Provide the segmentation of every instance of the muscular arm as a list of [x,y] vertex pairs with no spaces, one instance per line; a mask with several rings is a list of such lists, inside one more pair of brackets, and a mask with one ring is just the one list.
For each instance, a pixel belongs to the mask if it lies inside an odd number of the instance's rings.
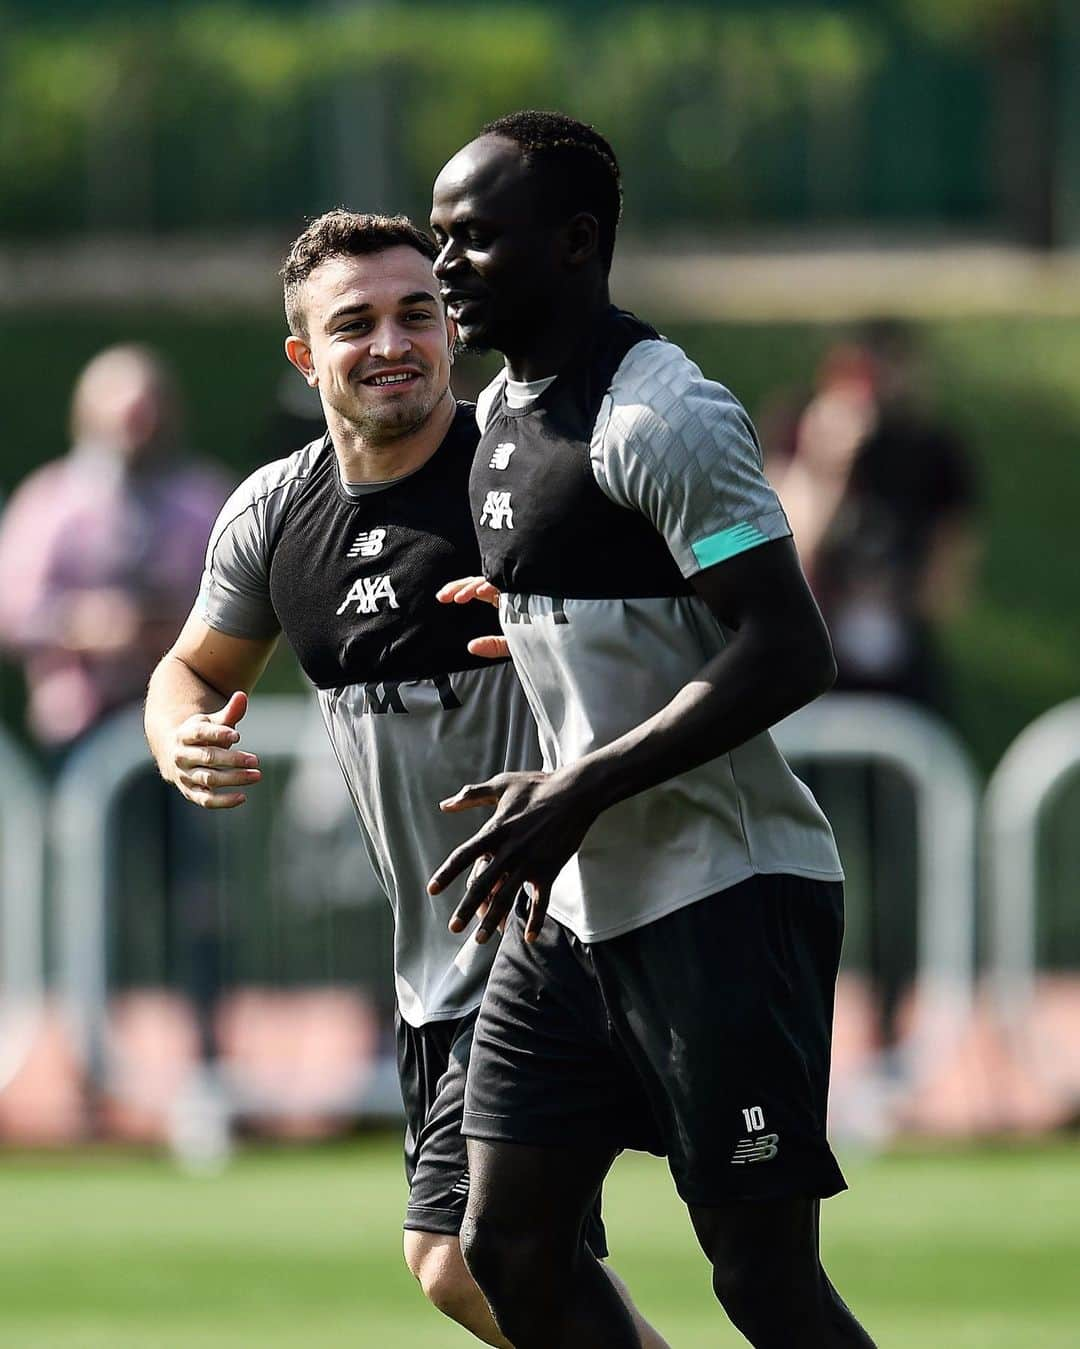
[[659,712],[615,741],[550,774],[509,774],[464,789],[442,808],[459,810],[492,803],[497,809],[479,833],[451,855],[431,880],[435,893],[479,857],[492,859],[473,878],[451,924],[459,931],[482,905],[488,906],[477,936],[482,940],[495,928],[522,884],[530,883],[534,903],[528,933],[539,931],[551,884],[601,811],[733,749],[824,692],[836,676],[827,631],[805,581],[791,539],[781,538],[758,546],[696,574],[693,582],[699,595],[730,634],[724,649]]
[[174,784],[184,797],[205,808],[230,808],[244,803],[245,797],[241,789],[260,780],[257,755],[234,748],[241,737],[236,727],[247,708],[247,694],[261,675],[277,639],[251,639],[229,636],[210,627],[193,611],[173,647],[163,657],[151,677],[147,694],[144,725],[151,752],[164,779]]

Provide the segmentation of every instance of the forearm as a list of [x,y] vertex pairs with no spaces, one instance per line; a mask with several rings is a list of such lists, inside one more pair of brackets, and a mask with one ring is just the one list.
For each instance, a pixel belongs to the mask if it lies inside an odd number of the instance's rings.
[[796,648],[738,635],[655,715],[607,745],[564,768],[568,786],[597,814],[617,803],[697,767],[741,745],[816,698],[830,687],[836,674],[830,647],[823,631],[820,642]]
[[172,751],[174,734],[178,726],[188,718],[196,714],[208,715],[217,710],[228,697],[229,691],[215,688],[178,656],[169,651],[162,659],[149,680],[144,712],[144,727],[147,740],[162,777],[169,781],[175,780],[176,767]]

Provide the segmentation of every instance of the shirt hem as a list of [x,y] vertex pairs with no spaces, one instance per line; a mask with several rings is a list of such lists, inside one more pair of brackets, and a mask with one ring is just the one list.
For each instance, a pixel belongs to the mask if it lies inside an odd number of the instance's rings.
[[415,1021],[402,1009],[400,997],[397,1001],[397,1009],[403,1020],[413,1029],[420,1029],[427,1025],[442,1022],[450,1021],[463,1018],[479,1010],[482,1000],[482,992],[475,1001],[460,1009],[441,1010],[429,1013],[424,1013],[421,1019]]
[[556,905],[549,904],[547,913],[584,943],[589,944],[613,939],[666,917],[682,908],[730,888],[756,875],[789,875],[805,879],[827,881],[844,881],[843,869],[820,870],[812,868],[787,865],[766,868],[750,866],[744,867],[720,880],[715,880],[694,891],[643,915],[635,915],[619,923],[600,929],[586,928],[564,915]]

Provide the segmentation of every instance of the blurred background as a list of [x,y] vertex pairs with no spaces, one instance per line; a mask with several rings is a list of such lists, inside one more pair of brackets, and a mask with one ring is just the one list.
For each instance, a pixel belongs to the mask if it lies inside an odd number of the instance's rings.
[[[138,726],[141,688],[194,598],[208,527],[233,482],[320,434],[319,407],[284,359],[278,266],[305,219],[338,204],[427,216],[433,174],[485,121],[520,106],[555,107],[594,123],[616,146],[626,203],[612,291],[680,344],[749,408],[839,654],[840,690],[781,728],[779,738],[834,819],[848,871],[849,931],[838,1003],[832,1127],[850,1157],[853,1192],[826,1213],[832,1275],[884,1344],[1015,1348],[1075,1344],[1080,1076],[1080,719],[1076,590],[1080,568],[1080,6],[1067,0],[741,0],[673,4],[249,0],[227,3],[6,0],[0,11],[0,932],[0,1162],[8,1173],[0,1229],[14,1257],[0,1274],[11,1342],[24,1346],[323,1343],[381,1346],[465,1343],[415,1292],[396,1252],[403,1199],[390,1026],[389,921],[292,657],[280,652],[255,696],[244,739],[273,765],[245,811],[205,818],[155,781]],[[628,1157],[615,1168],[609,1203],[615,1261],[678,1346],[727,1343],[661,1163]],[[458,394],[474,395],[494,367],[476,357],[458,364]]]

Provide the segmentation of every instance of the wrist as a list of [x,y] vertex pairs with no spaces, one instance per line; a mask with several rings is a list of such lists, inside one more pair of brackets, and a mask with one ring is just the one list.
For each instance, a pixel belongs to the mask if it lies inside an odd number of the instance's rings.
[[614,790],[610,768],[606,763],[591,756],[587,756],[557,770],[556,775],[559,779],[559,787],[581,812],[592,821],[620,798]]

